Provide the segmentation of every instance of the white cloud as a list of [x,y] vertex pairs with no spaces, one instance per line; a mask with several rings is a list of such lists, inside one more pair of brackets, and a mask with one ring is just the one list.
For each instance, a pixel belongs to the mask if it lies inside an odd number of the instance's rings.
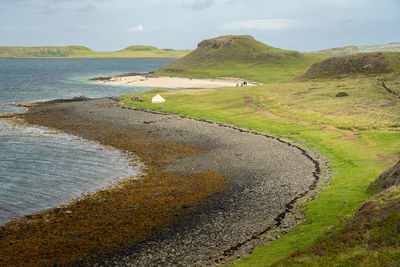
[[228,23],[225,24],[220,27],[220,29],[225,30],[243,30],[241,29],[248,30],[276,30],[292,28],[297,27],[305,24],[301,22],[296,20],[288,19],[261,19],[259,20],[245,20]]
[[126,30],[129,32],[140,32],[144,30],[144,27],[141,25],[136,25],[138,26],[131,27]]
[[183,5],[190,8],[195,10],[199,10],[207,8],[211,6],[215,3],[215,0],[182,0]]

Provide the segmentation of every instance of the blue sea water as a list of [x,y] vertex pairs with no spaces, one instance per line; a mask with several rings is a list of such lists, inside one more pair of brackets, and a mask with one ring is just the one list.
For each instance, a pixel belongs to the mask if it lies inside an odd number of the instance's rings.
[[98,97],[118,95],[129,93],[141,92],[150,89],[145,87],[121,86],[113,86],[87,81],[91,78],[101,76],[107,76],[130,72],[144,73],[154,71],[162,66],[172,62],[172,59],[0,59],[0,112],[12,112],[15,108],[2,105],[7,103],[48,100],[60,98],[71,98],[75,96]]
[[[67,203],[72,199],[80,196],[84,193],[98,190],[119,179],[134,176],[139,171],[137,167],[130,166],[128,156],[117,150],[104,147],[99,144],[80,139],[74,136],[56,132],[42,127],[29,127],[4,119],[0,119],[0,225],[21,215],[32,213]],[[130,72],[151,72],[172,61],[172,59],[0,59],[0,113],[17,111],[20,109],[6,103],[47,100],[61,98],[70,98],[75,96],[98,97],[118,95],[128,93],[141,92],[153,88],[122,86],[111,86],[88,81],[90,77],[106,76]]]

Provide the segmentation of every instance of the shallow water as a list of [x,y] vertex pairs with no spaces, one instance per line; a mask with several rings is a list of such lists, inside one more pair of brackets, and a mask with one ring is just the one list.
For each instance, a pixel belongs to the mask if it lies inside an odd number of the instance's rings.
[[61,133],[42,127],[29,127],[18,125],[6,120],[0,120],[0,225],[16,216],[35,212],[66,203],[73,198],[80,197],[82,193],[95,191],[104,188],[114,181],[129,177],[136,176],[139,167],[133,167],[129,165],[129,157],[118,150],[103,146],[97,143],[87,141],[72,135]]
[[[8,120],[0,119],[0,225],[20,215],[32,213],[67,203],[72,199],[81,196],[82,193],[95,191],[105,187],[114,181],[138,174],[138,169],[130,166],[127,155],[115,149],[111,150],[94,142],[89,142],[70,135],[58,133],[42,127],[26,127],[19,124],[15,125]],[[160,66],[170,63],[170,59],[133,60],[95,59],[0,59],[0,113],[23,111],[25,109],[7,105],[5,103],[47,100],[61,98],[70,98],[75,96],[100,97],[139,92],[151,89],[145,87],[109,86],[87,81],[91,77],[112,75],[129,72],[145,72],[156,71]]]

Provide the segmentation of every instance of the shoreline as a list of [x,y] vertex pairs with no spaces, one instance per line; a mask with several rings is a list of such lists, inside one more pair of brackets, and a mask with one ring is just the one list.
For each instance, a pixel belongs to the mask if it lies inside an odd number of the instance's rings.
[[[282,222],[297,200],[315,187],[319,174],[319,164],[303,149],[279,139],[199,119],[190,119],[168,114],[123,108],[116,106],[114,101],[107,99],[94,99],[87,102],[60,101],[32,106],[36,109],[56,114],[66,112],[67,118],[63,118],[69,123],[100,122],[105,123],[113,127],[139,129],[156,134],[161,143],[172,142],[201,148],[206,150],[185,155],[166,168],[167,173],[179,173],[189,175],[201,171],[213,171],[229,177],[227,187],[221,192],[205,201],[198,202],[200,206],[184,216],[168,230],[159,232],[138,243],[132,243],[129,248],[99,261],[106,265],[135,263],[162,264],[158,251],[165,252],[164,261],[178,260],[185,264],[209,264],[219,262],[264,232],[275,228]],[[292,151],[285,157],[293,157],[292,153],[296,154],[299,160],[304,157],[305,162],[313,160],[312,165],[306,164],[308,185],[301,190],[295,188],[302,184],[284,185],[285,191],[273,184],[278,181],[267,181],[267,177],[274,177],[273,173],[282,179],[291,170],[286,170],[269,154],[280,153],[260,151],[260,143],[262,148],[273,146],[275,150]],[[230,146],[242,147],[238,143],[243,138],[248,140],[244,147],[238,149],[247,156],[235,153]],[[180,239],[194,239],[194,247],[186,246],[178,248]],[[218,249],[208,247],[201,244],[210,238],[210,233],[215,236],[212,240]],[[172,247],[171,243],[177,243],[175,251],[185,250],[187,253],[177,255],[166,251]],[[281,200],[275,208],[265,207],[267,200],[275,202],[277,197]],[[299,221],[292,218],[291,222],[285,222],[285,228],[289,228]],[[277,167],[265,166],[257,161],[266,162]],[[302,179],[298,173],[293,173],[295,179]],[[291,191],[296,192],[294,198],[287,194]],[[148,249],[158,254],[149,256]],[[279,174],[276,168],[286,173],[285,175]],[[221,140],[214,136],[222,133]],[[270,191],[271,196],[265,194],[264,190]],[[220,157],[224,158],[214,162],[216,157]],[[193,138],[184,138],[185,133]],[[213,218],[214,223],[208,222],[209,218]],[[226,244],[220,241],[230,239]],[[228,165],[235,170],[226,169]],[[82,134],[86,130],[78,129]],[[301,170],[296,168],[296,172],[304,172]],[[45,116],[39,112],[37,116]],[[190,260],[184,258],[190,255]],[[207,259],[211,254],[213,259]],[[134,115],[136,119],[129,119]],[[228,141],[222,137],[229,137]],[[189,124],[194,129],[190,130]],[[204,130],[198,132],[199,128]]]
[[179,56],[178,58],[176,57],[0,57],[0,61],[2,59],[125,59],[129,60],[136,59],[179,59]]
[[126,85],[133,86],[154,87],[166,88],[187,89],[213,89],[227,87],[250,86],[254,86],[263,85],[260,83],[252,82],[245,79],[235,78],[231,77],[224,79],[206,79],[177,77],[155,76],[153,71],[148,73],[126,73],[118,75],[113,76],[101,77],[96,77],[89,79],[92,81],[104,84],[115,85]]

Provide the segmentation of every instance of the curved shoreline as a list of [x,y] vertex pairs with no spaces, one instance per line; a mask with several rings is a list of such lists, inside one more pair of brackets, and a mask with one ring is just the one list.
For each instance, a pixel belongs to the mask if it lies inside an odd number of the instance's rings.
[[[159,264],[166,265],[178,264],[189,265],[210,265],[226,260],[239,249],[269,230],[279,227],[298,199],[306,194],[315,187],[319,178],[319,163],[302,148],[277,138],[200,119],[189,119],[169,114],[116,107],[115,102],[108,99],[98,99],[81,103],[77,102],[55,103],[43,106],[47,112],[64,112],[67,116],[66,122],[79,121],[102,121],[113,127],[124,127],[150,131],[164,142],[178,142],[204,147],[205,151],[186,156],[173,162],[168,168],[167,172],[191,174],[201,171],[215,171],[230,177],[227,187],[222,194],[212,196],[198,209],[191,212],[184,219],[167,230],[147,238],[99,261],[99,265],[137,265],[142,266]],[[302,220],[292,218],[283,226],[287,229]],[[291,166],[282,166],[282,161],[286,161]]]
[[261,85],[260,83],[253,82],[242,79],[230,77],[225,79],[207,79],[191,78],[174,77],[154,76],[153,72],[141,74],[142,73],[127,73],[113,76],[105,77],[96,77],[89,80],[92,81],[99,82],[111,85],[127,85],[132,86],[155,87],[165,88],[184,89],[213,89],[225,87],[250,86],[254,86]]

